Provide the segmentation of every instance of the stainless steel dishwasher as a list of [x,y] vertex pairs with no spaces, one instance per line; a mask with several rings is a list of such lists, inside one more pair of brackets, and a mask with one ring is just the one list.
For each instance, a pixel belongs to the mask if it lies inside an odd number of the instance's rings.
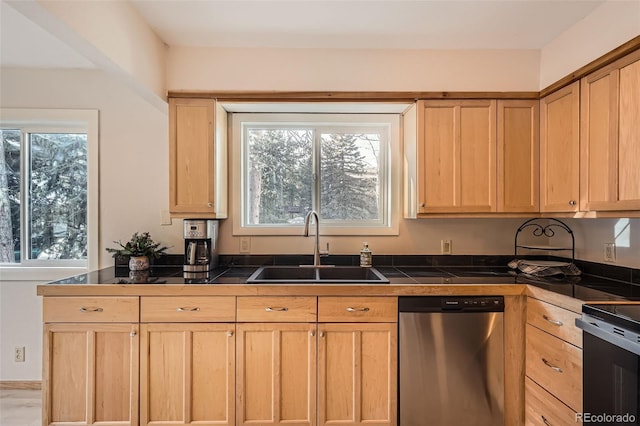
[[504,425],[504,372],[503,323],[504,297],[455,297],[410,296],[399,298],[399,426],[495,426]]

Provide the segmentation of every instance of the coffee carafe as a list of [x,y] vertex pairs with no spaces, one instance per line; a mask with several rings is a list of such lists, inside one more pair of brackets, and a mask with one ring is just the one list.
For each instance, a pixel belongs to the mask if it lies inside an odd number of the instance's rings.
[[207,272],[217,267],[218,261],[217,239],[218,233],[218,222],[214,220],[192,219],[185,219],[183,223],[184,229],[185,251],[185,256],[183,270],[185,272]]

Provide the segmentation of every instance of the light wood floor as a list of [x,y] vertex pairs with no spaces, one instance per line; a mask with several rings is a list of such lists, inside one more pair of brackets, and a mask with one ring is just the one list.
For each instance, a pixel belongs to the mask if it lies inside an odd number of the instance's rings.
[[41,417],[41,390],[0,390],[0,426],[41,426],[42,422]]

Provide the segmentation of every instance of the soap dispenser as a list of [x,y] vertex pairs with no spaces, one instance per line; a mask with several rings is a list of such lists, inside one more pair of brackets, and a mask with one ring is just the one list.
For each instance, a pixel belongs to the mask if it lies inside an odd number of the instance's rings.
[[367,242],[363,242],[363,247],[360,252],[360,266],[363,267],[372,267],[372,254],[371,250],[370,250]]

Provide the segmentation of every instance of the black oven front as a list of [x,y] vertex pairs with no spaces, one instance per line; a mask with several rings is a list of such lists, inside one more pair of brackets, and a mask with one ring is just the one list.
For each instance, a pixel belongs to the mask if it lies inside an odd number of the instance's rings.
[[634,319],[634,314],[640,316],[640,305],[613,305],[584,305],[582,318],[576,320],[576,325],[583,330],[583,412],[577,414],[577,419],[585,424],[612,425],[634,425],[640,423],[640,323]]

